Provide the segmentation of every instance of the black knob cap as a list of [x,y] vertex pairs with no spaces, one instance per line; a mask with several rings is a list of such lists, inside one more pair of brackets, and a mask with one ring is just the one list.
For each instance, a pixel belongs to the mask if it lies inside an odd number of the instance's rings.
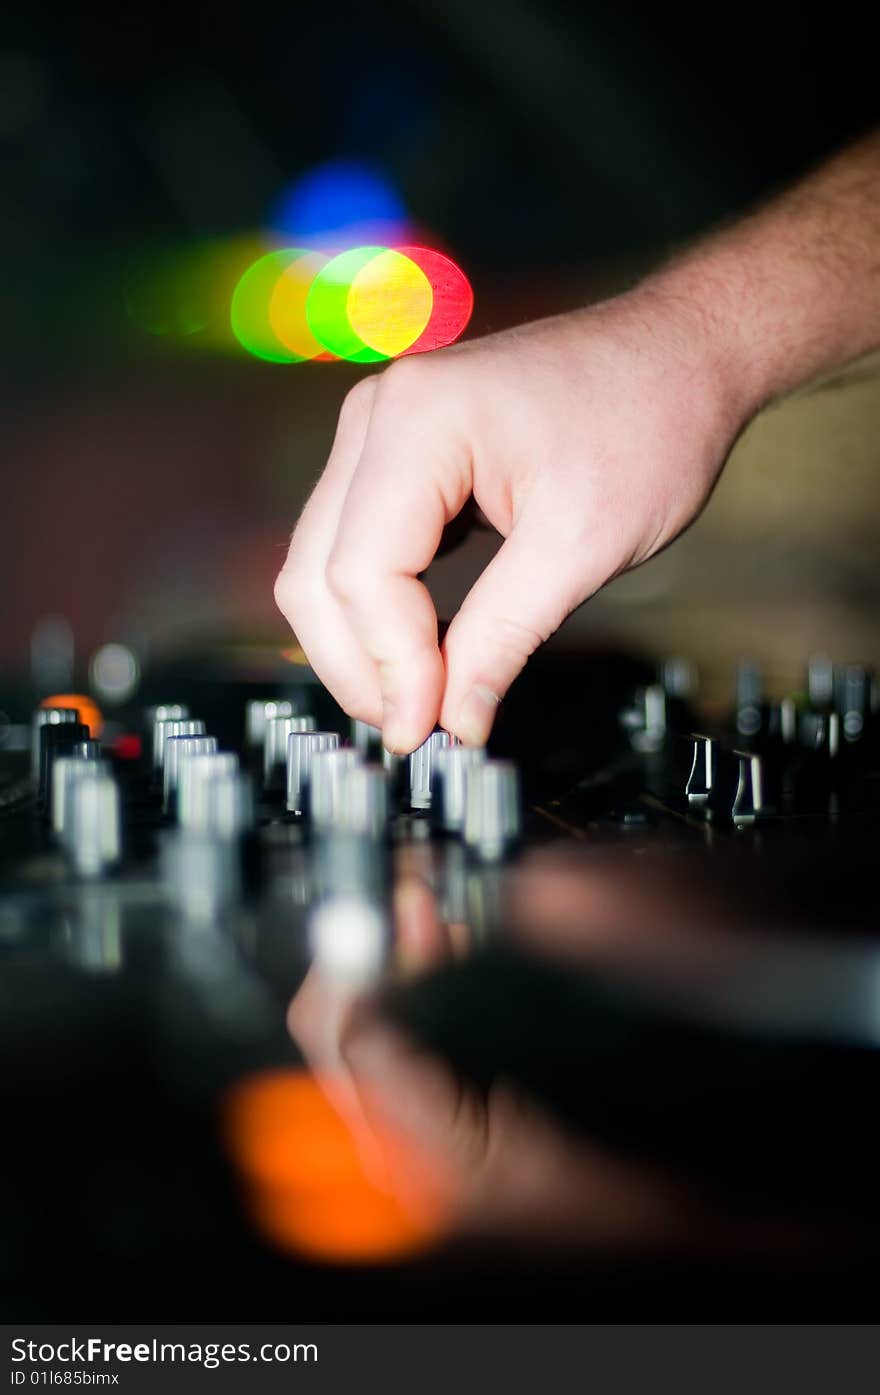
[[44,807],[48,807],[52,786],[52,769],[55,758],[60,755],[73,754],[77,746],[88,741],[90,734],[88,725],[75,721],[56,725],[45,725],[39,728],[40,752],[39,777],[39,798]]

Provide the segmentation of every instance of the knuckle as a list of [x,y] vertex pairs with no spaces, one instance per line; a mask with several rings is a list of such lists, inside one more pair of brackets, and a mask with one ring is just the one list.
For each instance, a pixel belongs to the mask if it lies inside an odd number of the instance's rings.
[[469,668],[475,663],[480,670],[518,671],[549,636],[551,629],[544,633],[535,627],[502,615],[484,612],[469,618],[464,624],[454,623],[446,639],[445,645],[448,668],[456,668],[463,665]]
[[485,617],[484,624],[487,648],[492,649],[523,664],[545,641],[550,636],[537,629],[512,618],[496,615]]
[[306,589],[306,579],[297,563],[289,558],[276,578],[274,585],[274,597],[277,607],[295,630],[298,619],[303,614]]
[[295,587],[291,573],[286,567],[280,571],[275,580],[273,591],[275,603],[282,614],[289,619],[294,601]]
[[495,632],[498,642],[506,649],[517,657],[527,658],[545,642],[550,632],[544,632],[521,622],[510,619],[496,620]]
[[428,379],[432,377],[431,366],[421,355],[414,355],[395,360],[382,374],[379,380],[378,391],[383,401],[397,402],[402,398],[409,400],[422,396]]
[[370,411],[376,392],[378,379],[374,376],[369,376],[358,381],[347,393],[343,401],[340,415],[344,417],[358,417]]
[[349,605],[357,598],[361,589],[361,582],[356,569],[348,555],[333,550],[327,561],[325,571],[325,580],[328,589],[335,599],[344,605]]

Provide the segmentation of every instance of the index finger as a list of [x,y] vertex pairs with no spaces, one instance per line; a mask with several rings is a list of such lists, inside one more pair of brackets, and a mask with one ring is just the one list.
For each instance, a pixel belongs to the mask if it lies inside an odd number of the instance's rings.
[[438,644],[437,617],[428,591],[418,579],[435,555],[445,524],[460,511],[471,492],[471,463],[465,435],[450,409],[455,397],[440,398],[441,377],[432,365],[409,361],[388,370],[379,383],[361,456],[347,491],[327,566],[327,581],[359,642],[375,664],[383,703],[383,737],[388,750],[411,751],[427,737],[437,720],[443,693],[444,669]]

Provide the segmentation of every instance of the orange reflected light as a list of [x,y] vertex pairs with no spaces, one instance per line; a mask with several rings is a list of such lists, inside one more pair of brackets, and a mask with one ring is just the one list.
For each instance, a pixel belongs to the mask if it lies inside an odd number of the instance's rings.
[[62,694],[47,697],[39,704],[43,708],[69,708],[79,711],[79,721],[88,726],[90,738],[99,739],[103,730],[103,716],[100,709],[91,697],[81,694]]
[[317,1260],[348,1263],[392,1261],[430,1246],[449,1228],[452,1188],[434,1160],[381,1117],[373,1106],[365,1111],[372,1138],[384,1165],[382,1183],[367,1173],[356,1134],[333,1107],[318,1082],[305,1072],[284,1068],[261,1073],[235,1085],[225,1099],[223,1123],[228,1148],[245,1181],[250,1212],[259,1228],[272,1242]]
[[305,652],[299,644],[281,650],[280,657],[287,662],[297,666],[306,667],[310,667],[309,662]]

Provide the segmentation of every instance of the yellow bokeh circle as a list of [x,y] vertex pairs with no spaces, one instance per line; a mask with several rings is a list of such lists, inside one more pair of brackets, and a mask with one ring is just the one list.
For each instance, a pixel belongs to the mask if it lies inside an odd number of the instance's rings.
[[433,310],[433,293],[431,284],[422,270],[408,256],[393,250],[384,250],[368,261],[357,273],[351,282],[346,305],[347,317],[353,330],[366,345],[390,358],[403,352],[419,338],[430,321]]

